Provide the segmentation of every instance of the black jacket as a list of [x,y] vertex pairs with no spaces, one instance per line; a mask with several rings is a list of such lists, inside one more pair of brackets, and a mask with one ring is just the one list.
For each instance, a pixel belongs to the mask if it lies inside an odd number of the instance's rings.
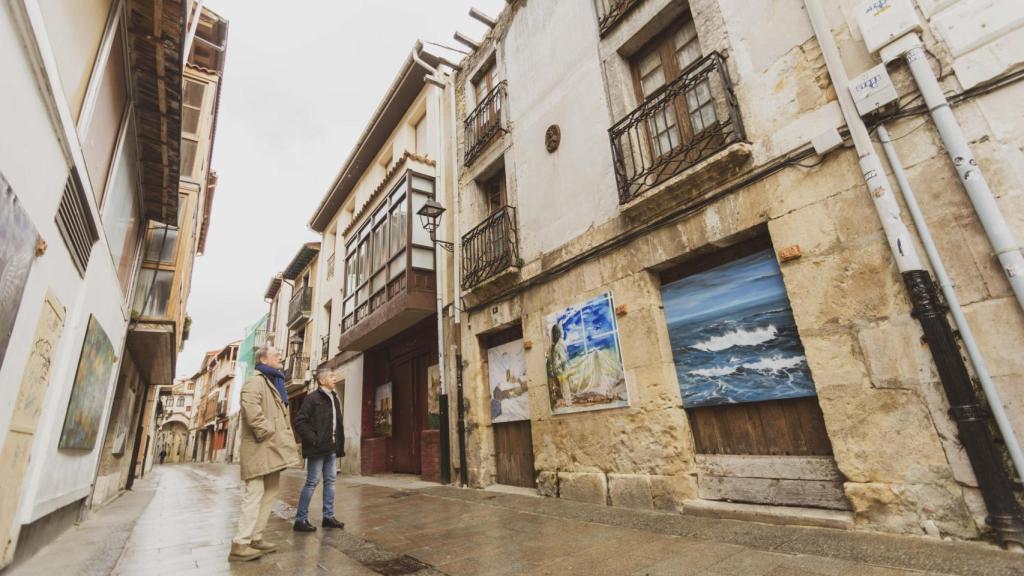
[[[332,453],[340,457],[345,455],[344,446],[343,420],[340,403],[340,398],[337,404],[331,401],[334,395],[322,389],[318,389],[305,397],[294,422],[294,428],[301,438],[303,456],[307,458],[320,458]],[[336,410],[337,426],[334,442],[332,444],[332,408]]]

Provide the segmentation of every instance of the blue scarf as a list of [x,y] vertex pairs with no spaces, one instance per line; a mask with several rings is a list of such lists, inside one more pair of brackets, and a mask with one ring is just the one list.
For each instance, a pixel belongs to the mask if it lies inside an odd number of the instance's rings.
[[283,403],[287,406],[288,404],[288,396],[285,384],[285,374],[280,370],[273,368],[261,363],[255,364],[255,369],[260,372],[272,381],[280,396]]

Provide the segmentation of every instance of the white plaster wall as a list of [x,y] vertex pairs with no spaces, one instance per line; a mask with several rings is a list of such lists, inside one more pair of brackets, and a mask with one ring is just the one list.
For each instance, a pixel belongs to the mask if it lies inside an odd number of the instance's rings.
[[[618,216],[618,202],[608,132],[608,111],[598,53],[598,33],[591,0],[560,0],[556,2],[527,2],[519,8],[505,38],[504,53],[510,55],[505,63],[508,85],[508,111],[514,150],[521,256],[528,261],[563,244],[594,225]],[[550,124],[559,124],[562,136],[560,148],[553,154],[545,149],[545,131]]]
[[360,452],[361,436],[361,412],[363,381],[364,359],[363,355],[359,354],[341,367],[345,380],[345,388],[343,402],[343,426],[345,437],[345,445],[346,455],[342,460],[339,466],[341,471],[351,474],[359,474],[361,467],[361,456]]
[[[22,45],[23,37],[14,22],[9,2],[0,7],[0,91],[4,96],[4,106],[0,107],[0,125],[7,136],[0,139],[0,167],[38,231],[48,245],[47,253],[34,261],[0,375],[0,397],[15,398],[46,290],[52,290],[67,310],[66,322],[51,370],[51,379],[32,449],[33,457],[25,477],[19,511],[20,522],[28,522],[88,494],[93,479],[111,402],[107,398],[95,448],[89,452],[57,449],[89,314],[94,314],[108,336],[120,360],[127,322],[117,278],[100,225],[100,240],[94,247],[84,280],[77,274],[53,220],[69,168],[57,134],[75,133],[54,123],[53,119],[71,117],[62,96],[55,108],[38,83],[33,61]],[[0,408],[0,443],[4,440],[11,416],[12,402],[4,402]],[[120,362],[113,367],[107,393],[113,390]],[[83,178],[90,200],[90,210],[96,211],[87,178]],[[72,146],[79,147],[76,136]]]

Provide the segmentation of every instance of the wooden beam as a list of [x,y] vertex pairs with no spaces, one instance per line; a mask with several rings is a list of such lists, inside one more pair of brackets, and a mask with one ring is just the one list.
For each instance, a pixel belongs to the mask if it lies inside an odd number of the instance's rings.
[[477,9],[475,8],[470,8],[469,13],[470,16],[475,19],[482,23],[486,26],[493,29],[496,25],[496,21]]
[[471,39],[460,32],[454,32],[454,39],[468,47],[474,51],[479,49],[480,45],[476,42]]

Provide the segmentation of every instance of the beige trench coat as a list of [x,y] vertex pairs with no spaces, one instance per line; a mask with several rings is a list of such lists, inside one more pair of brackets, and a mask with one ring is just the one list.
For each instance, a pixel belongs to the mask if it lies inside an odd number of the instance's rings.
[[301,464],[289,417],[288,410],[270,379],[257,371],[246,382],[241,391],[241,434],[240,467],[241,479],[247,480]]

